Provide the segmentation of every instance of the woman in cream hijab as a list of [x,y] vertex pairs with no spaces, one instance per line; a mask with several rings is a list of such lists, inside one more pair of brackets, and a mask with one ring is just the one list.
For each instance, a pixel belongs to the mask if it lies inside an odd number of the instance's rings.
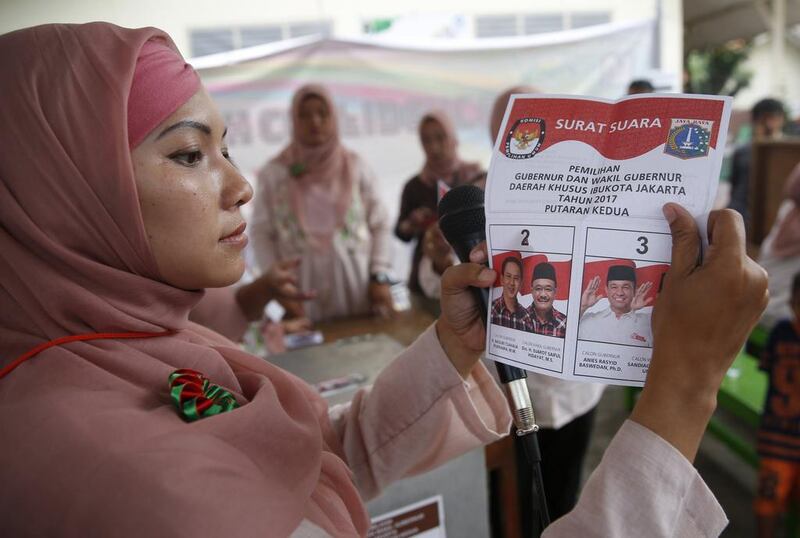
[[290,110],[292,125],[291,140],[284,149],[260,170],[252,222],[253,245],[258,269],[263,272],[277,261],[299,259],[299,281],[301,288],[316,291],[316,295],[305,303],[288,303],[290,314],[304,313],[313,321],[368,314],[389,315],[393,309],[390,288],[391,249],[388,216],[378,194],[376,178],[364,160],[340,142],[335,104],[327,89],[317,84],[308,84],[295,91]]

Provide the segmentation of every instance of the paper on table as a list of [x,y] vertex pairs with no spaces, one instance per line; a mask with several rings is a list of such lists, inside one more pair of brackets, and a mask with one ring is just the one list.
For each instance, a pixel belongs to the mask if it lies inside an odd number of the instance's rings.
[[668,201],[680,203],[699,221],[710,211],[716,192],[732,102],[727,96],[650,95],[612,101],[568,96],[516,95],[510,102],[492,156],[486,187],[487,238],[492,267],[500,274],[490,297],[487,354],[492,359],[560,378],[636,386],[643,385],[651,355],[650,316],[671,258],[671,237],[660,208]]

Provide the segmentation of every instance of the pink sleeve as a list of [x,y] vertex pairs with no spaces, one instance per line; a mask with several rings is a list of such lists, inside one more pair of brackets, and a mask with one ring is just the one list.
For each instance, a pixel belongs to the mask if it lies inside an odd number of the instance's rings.
[[365,499],[373,497],[394,480],[425,471],[481,445],[495,441],[508,433],[511,420],[504,396],[482,364],[478,363],[466,382],[456,371],[440,346],[435,328],[431,326],[419,339],[396,358],[378,377],[372,388],[359,392],[349,405],[335,407],[330,410],[331,423],[340,440],[346,461],[354,473],[356,485]]
[[727,518],[713,495],[689,461],[667,442],[651,431],[635,422],[627,420],[608,447],[600,464],[588,480],[577,505],[571,512],[551,524],[543,534],[543,538],[630,536],[693,538],[718,536],[727,524]]
[[236,287],[231,286],[223,288],[206,288],[204,297],[192,310],[189,316],[190,320],[198,324],[216,331],[234,342],[240,342],[249,325],[236,300]]

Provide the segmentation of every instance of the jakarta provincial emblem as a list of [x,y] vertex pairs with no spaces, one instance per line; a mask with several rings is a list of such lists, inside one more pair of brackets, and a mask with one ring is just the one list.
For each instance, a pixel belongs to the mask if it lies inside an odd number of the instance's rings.
[[708,156],[709,146],[713,121],[705,120],[679,119],[672,119],[670,128],[665,146],[664,153],[683,159],[685,159]]
[[514,123],[513,126],[506,135],[504,153],[508,158],[517,159],[524,159],[532,157],[536,154],[544,140],[545,132],[545,123],[543,119],[539,118],[522,118]]

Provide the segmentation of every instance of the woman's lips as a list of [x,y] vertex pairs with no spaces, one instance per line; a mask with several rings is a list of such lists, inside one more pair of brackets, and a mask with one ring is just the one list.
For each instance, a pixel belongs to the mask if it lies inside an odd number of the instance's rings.
[[228,235],[221,238],[219,241],[226,244],[244,245],[247,243],[248,239],[247,235],[244,232],[246,228],[246,223],[242,222],[235,230]]

